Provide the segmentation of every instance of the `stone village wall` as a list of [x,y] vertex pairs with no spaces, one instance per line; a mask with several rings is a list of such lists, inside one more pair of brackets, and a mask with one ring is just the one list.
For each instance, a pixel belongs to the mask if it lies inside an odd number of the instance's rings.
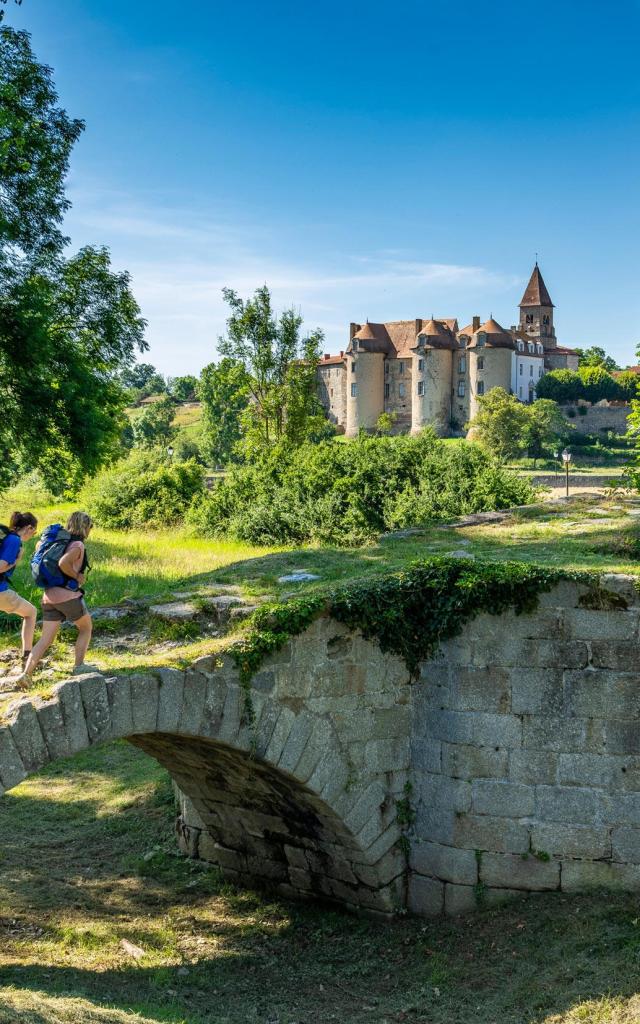
[[50,699],[22,699],[0,726],[0,791],[11,788],[49,761],[121,735],[165,764],[182,796],[177,825],[180,844],[187,854],[216,862],[230,878],[250,885],[264,880],[288,896],[322,896],[348,906],[386,913],[405,907],[424,916],[460,912],[522,892],[582,890],[594,886],[640,890],[640,609],[634,581],[627,577],[605,575],[597,589],[565,582],[543,596],[532,615],[481,615],[465,625],[460,636],[443,644],[440,655],[422,665],[419,681],[411,682],[403,662],[331,620],[323,617],[264,664],[251,685],[256,727],[250,730],[243,712],[244,695],[231,659],[200,658],[188,669],[115,677],[90,676],[60,684]]

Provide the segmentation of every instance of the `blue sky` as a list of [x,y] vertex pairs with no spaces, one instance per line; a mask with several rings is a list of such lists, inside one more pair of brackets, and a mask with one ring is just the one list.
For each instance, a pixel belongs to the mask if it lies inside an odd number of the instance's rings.
[[639,227],[640,0],[505,2],[371,2],[325,0],[324,4],[143,0],[25,0],[8,14],[9,23],[31,30],[37,57],[53,66],[61,102],[88,126],[74,153],[68,187],[73,204],[66,226],[74,244],[107,243],[117,266],[132,271],[134,290],[148,320],[149,357],[164,374],[195,372],[212,359],[226,317],[220,291],[225,284],[247,294],[266,281],[280,307],[293,304],[326,333],[326,352],[346,347],[349,321],[456,316],[466,325],[475,313],[511,325],[536,252],[554,303],[560,344],[604,346],[624,364],[635,362],[634,347],[640,342]]

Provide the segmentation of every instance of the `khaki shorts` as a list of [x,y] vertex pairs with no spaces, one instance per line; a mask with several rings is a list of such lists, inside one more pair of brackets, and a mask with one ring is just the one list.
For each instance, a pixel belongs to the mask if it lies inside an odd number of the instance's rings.
[[11,589],[8,589],[4,591],[0,591],[0,612],[27,617],[33,614],[35,610],[34,606]]
[[68,601],[53,603],[43,603],[42,607],[43,621],[56,621],[61,622],[65,621],[75,622],[89,612],[87,606],[82,596]]

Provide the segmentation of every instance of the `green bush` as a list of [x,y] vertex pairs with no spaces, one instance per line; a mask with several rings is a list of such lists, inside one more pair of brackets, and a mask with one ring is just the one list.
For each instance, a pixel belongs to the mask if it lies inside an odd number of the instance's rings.
[[311,540],[336,544],[360,543],[386,530],[452,518],[462,514],[511,506],[532,500],[534,492],[528,483],[501,467],[492,455],[471,441],[445,445],[431,430],[414,437],[361,437],[347,444],[334,441],[303,445],[294,450],[281,447],[255,464],[235,467],[215,487],[192,506],[187,519],[208,536],[226,534],[251,543],[298,543]]
[[183,462],[169,461],[163,452],[135,451],[129,457],[102,471],[87,484],[80,495],[80,501],[99,524],[112,528],[159,527],[180,522],[195,496],[204,491],[203,470],[193,460]]

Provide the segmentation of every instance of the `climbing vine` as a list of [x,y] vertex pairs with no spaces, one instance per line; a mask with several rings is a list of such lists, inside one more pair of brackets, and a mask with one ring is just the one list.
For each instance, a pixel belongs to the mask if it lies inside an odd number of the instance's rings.
[[382,651],[402,657],[413,677],[417,676],[420,663],[434,655],[441,642],[459,634],[468,620],[485,611],[497,615],[511,608],[518,614],[531,611],[536,607],[539,594],[548,590],[561,579],[580,579],[592,585],[597,578],[586,573],[572,573],[516,562],[493,563],[458,559],[433,558],[412,563],[405,570],[352,582],[334,589],[262,607],[252,618],[250,632],[231,648],[230,653],[239,669],[241,682],[248,693],[251,679],[266,657],[281,649],[292,637],[304,632],[319,615],[325,613],[350,628],[360,630],[365,638],[375,640]]

